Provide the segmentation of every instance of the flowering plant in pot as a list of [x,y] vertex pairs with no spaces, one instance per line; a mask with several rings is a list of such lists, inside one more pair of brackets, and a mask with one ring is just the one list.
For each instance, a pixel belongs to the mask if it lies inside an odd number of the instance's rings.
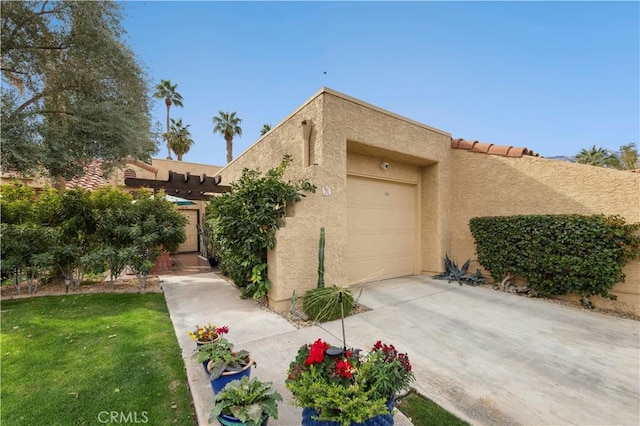
[[208,324],[203,326],[197,325],[194,331],[189,331],[188,335],[190,336],[192,340],[195,340],[197,344],[201,344],[209,342],[213,342],[217,341],[219,337],[229,332],[228,326],[219,327],[210,323],[206,323]]
[[388,345],[378,341],[367,354],[356,349],[336,348],[319,339],[312,344],[307,344],[300,347],[295,360],[290,364],[285,386],[292,392],[295,404],[304,408],[302,425],[336,425],[347,426],[375,420],[379,424],[393,424],[393,398],[397,393],[408,389],[415,378],[407,354],[398,352],[393,345]]
[[250,379],[245,376],[238,380],[234,380],[229,383],[219,392],[214,396],[214,405],[209,419],[210,423],[216,419],[223,425],[235,425],[240,424],[252,426],[266,425],[269,417],[278,418],[278,412],[277,401],[282,401],[282,396],[277,391],[273,390],[271,382],[262,382],[257,379]]
[[251,368],[256,362],[252,360],[248,351],[244,350],[236,351],[233,344],[223,337],[221,337],[215,342],[207,343],[199,346],[195,351],[194,355],[197,359],[197,361],[202,363],[207,362],[207,370],[214,393],[219,392],[226,384],[235,379],[239,379],[243,376],[250,376]]

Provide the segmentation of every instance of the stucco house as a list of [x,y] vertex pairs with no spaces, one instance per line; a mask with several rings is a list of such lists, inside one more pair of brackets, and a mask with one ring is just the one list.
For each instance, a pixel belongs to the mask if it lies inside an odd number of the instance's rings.
[[[502,146],[452,138],[451,134],[382,109],[327,88],[322,88],[217,174],[227,184],[239,178],[243,168],[266,170],[277,165],[286,153],[294,157],[285,178],[306,178],[318,187],[318,191],[295,205],[277,233],[277,245],[268,253],[269,277],[273,285],[269,295],[270,307],[280,311],[289,309],[293,293],[300,295],[317,284],[317,249],[320,227],[326,229],[325,280],[328,285],[352,286],[371,281],[414,274],[433,274],[441,271],[444,254],[460,261],[475,257],[475,245],[468,226],[469,218],[481,216],[549,213],[618,214],[630,222],[640,222],[640,174],[600,168],[545,159],[525,148]],[[625,268],[627,280],[613,289],[619,300],[612,303],[616,309],[640,314],[640,262],[634,262]]]

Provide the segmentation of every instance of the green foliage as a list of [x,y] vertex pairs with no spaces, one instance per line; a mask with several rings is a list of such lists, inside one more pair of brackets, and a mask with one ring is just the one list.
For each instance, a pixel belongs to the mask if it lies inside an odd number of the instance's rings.
[[28,292],[30,294],[36,293],[44,275],[54,267],[54,251],[57,245],[59,237],[57,229],[35,224],[7,224],[3,223],[0,228],[2,243],[0,250],[2,276],[13,276],[17,288],[20,293],[20,278],[26,275]]
[[239,380],[230,381],[220,392],[216,393],[214,400],[214,406],[209,421],[214,422],[218,416],[222,414],[235,417],[245,425],[252,426],[260,426],[266,417],[278,418],[278,414],[277,401],[282,401],[282,397],[277,391],[273,390],[271,382],[262,382],[255,378],[250,379],[246,375]]
[[167,145],[168,159],[171,159],[172,141],[173,140],[172,133],[172,129],[170,125],[170,108],[173,104],[178,107],[183,107],[183,96],[177,92],[177,84],[171,84],[171,81],[162,79],[158,85],[156,85],[153,97],[155,98],[164,100],[166,107],[166,128],[165,138]]
[[203,363],[206,361],[211,361],[209,365],[211,380],[218,378],[226,371],[240,371],[252,362],[247,350],[233,351],[234,345],[222,336],[218,340],[199,345],[194,352],[193,357],[197,359],[198,363]]
[[470,258],[459,268],[457,263],[449,258],[448,255],[445,255],[444,262],[445,271],[432,277],[436,279],[445,279],[449,282],[454,281],[458,282],[460,285],[465,284],[476,286],[485,283],[485,278],[478,268],[474,274],[468,274],[468,270],[471,262]]
[[121,5],[115,2],[90,2],[2,1],[2,126],[1,141],[3,153],[1,166],[5,170],[13,170],[24,173],[40,171],[52,176],[71,177],[82,174],[82,166],[99,157],[107,170],[129,157],[147,159],[156,148],[151,138],[147,89],[144,74],[133,53],[123,41],[125,32],[121,24]]
[[325,230],[322,226],[320,230],[320,235],[318,257],[319,264],[318,269],[318,278],[317,287],[319,288],[324,287],[325,283],[324,282],[324,276],[325,268],[324,270],[325,250]]
[[594,294],[615,299],[609,292],[613,285],[625,279],[622,269],[628,261],[640,257],[640,237],[637,232],[640,224],[628,224],[619,216],[595,215],[591,216],[573,215],[526,215],[505,217],[481,217],[470,219],[471,232],[475,239],[479,261],[495,279],[502,279],[510,275],[523,277],[539,295],[548,296],[576,293],[587,299]]
[[294,384],[288,383],[287,387],[293,392],[295,404],[301,407],[312,407],[317,411],[320,420],[338,422],[343,426],[348,426],[354,423],[362,423],[372,417],[383,414],[388,414],[385,398],[376,398],[373,389],[367,389],[360,382],[349,386],[344,386],[338,383],[324,381],[318,369],[310,368],[306,373],[301,375]]
[[35,212],[34,208],[35,202],[35,190],[29,186],[16,182],[1,186],[0,208],[1,214],[0,219],[2,223],[13,224],[17,224],[32,223],[35,219]]
[[467,422],[462,421],[439,406],[432,401],[413,391],[411,391],[397,401],[396,406],[406,417],[410,418],[413,425],[418,426],[444,425],[451,426],[470,426]]
[[285,385],[293,394],[295,406],[314,408],[318,414],[318,421],[336,421],[343,425],[350,425],[354,423],[361,423],[370,418],[382,414],[389,414],[386,402],[394,397],[397,392],[407,389],[414,378],[408,356],[400,353],[391,345],[387,345],[378,341],[367,356],[362,356],[359,350],[334,348],[318,338],[313,344],[307,344],[300,347],[294,361],[289,365],[288,374]]
[[147,193],[141,193],[139,199],[134,203],[129,195],[115,188],[105,187],[90,194],[82,189],[67,190],[60,195],[52,189],[43,191],[36,200],[32,190],[25,186],[8,185],[2,187],[1,207],[3,212],[2,219],[2,269],[3,277],[13,276],[19,286],[20,277],[26,275],[30,289],[39,282],[44,274],[50,272],[54,264],[64,277],[79,286],[86,271],[101,273],[109,269],[112,283],[128,263],[136,272],[143,289],[148,274],[161,250],[175,251],[185,239],[184,226],[187,220],[165,197],[152,197]]
[[306,292],[303,299],[303,307],[304,311],[309,318],[313,318],[315,321],[326,322],[341,318],[342,314],[347,317],[352,310],[354,305],[354,299],[350,289],[333,286],[331,287],[317,287]]
[[286,155],[280,165],[269,170],[263,175],[257,170],[244,169],[239,180],[231,184],[232,191],[213,198],[207,207],[206,218],[207,225],[212,231],[213,246],[216,254],[222,258],[221,268],[223,273],[230,277],[236,286],[242,290],[242,296],[260,298],[268,292],[267,270],[260,265],[267,264],[267,250],[274,247],[276,240],[276,232],[279,228],[279,220],[286,215],[286,208],[304,197],[303,192],[315,192],[316,187],[305,180],[295,182],[283,180],[283,173],[292,160]]

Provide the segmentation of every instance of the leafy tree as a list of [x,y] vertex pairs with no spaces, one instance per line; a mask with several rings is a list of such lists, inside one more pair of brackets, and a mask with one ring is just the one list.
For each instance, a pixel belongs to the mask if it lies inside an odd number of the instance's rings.
[[260,132],[261,136],[263,136],[268,132],[271,130],[271,125],[267,123],[268,124],[264,124]]
[[95,158],[103,160],[103,166],[107,171],[127,158],[148,159],[155,149],[150,133],[147,89],[142,71],[133,53],[122,41],[124,33],[121,23],[121,5],[115,2],[35,1],[3,1],[1,21],[2,97],[2,169],[28,173],[39,170],[48,175],[68,178],[83,174],[83,167]]
[[167,150],[168,154],[167,159],[172,159],[171,154],[171,143],[172,141],[170,119],[170,108],[173,104],[178,107],[183,107],[183,97],[176,91],[177,87],[177,84],[171,84],[171,80],[163,80],[155,87],[155,91],[153,95],[153,98],[164,99],[166,107],[166,125],[167,129],[166,134]]
[[242,130],[240,126],[242,119],[236,116],[236,112],[231,113],[227,112],[219,111],[219,115],[213,118],[214,127],[213,132],[214,134],[218,133],[222,134],[226,142],[227,156],[227,163],[229,163],[233,160],[233,156],[232,152],[233,146],[232,144],[234,136],[242,136]]
[[90,254],[88,261],[94,272],[100,272],[109,271],[110,282],[112,289],[115,284],[115,280],[122,272],[127,264],[129,253],[127,249],[129,245],[128,232],[128,226],[132,221],[130,211],[132,207],[132,196],[116,188],[110,187],[103,187],[91,193],[90,198],[94,211],[96,223],[96,247]]
[[589,149],[582,149],[575,157],[576,163],[604,167],[620,169],[621,168],[620,161],[616,155],[605,148],[597,147],[595,145]]
[[9,184],[2,185],[0,201],[0,210],[1,212],[0,219],[1,223],[14,224],[32,223],[35,219],[35,190],[29,186],[15,181]]
[[129,257],[129,264],[135,272],[139,280],[141,289],[145,289],[147,277],[162,249],[173,253],[178,249],[179,245],[186,240],[185,227],[188,219],[179,212],[173,204],[160,196],[153,197],[142,192],[132,205],[130,212],[131,221],[128,225],[125,237],[128,241]]
[[622,165],[625,170],[635,170],[638,166],[638,151],[637,147],[635,143],[629,143],[620,147],[620,153],[621,161]]
[[177,156],[178,161],[182,161],[183,155],[187,153],[190,149],[193,146],[194,142],[188,129],[191,125],[186,125],[186,126],[182,123],[182,119],[177,120],[171,119],[171,126],[172,136],[170,144],[171,145],[171,149]]
[[222,269],[242,291],[243,297],[262,298],[268,293],[270,283],[267,277],[267,250],[273,248],[276,242],[276,232],[279,228],[279,220],[285,216],[287,206],[299,201],[305,196],[302,192],[315,192],[316,187],[304,179],[297,182],[286,181],[282,179],[285,170],[292,160],[286,155],[280,165],[269,170],[263,175],[257,170],[244,169],[239,180],[231,184],[232,191],[213,198],[207,208],[206,214],[208,227],[213,230],[213,242],[215,251],[222,259]]
[[64,191],[59,198],[60,202],[57,208],[60,234],[59,246],[55,252],[56,262],[65,279],[65,283],[73,283],[74,287],[79,287],[85,274],[89,261],[88,254],[92,252],[97,243],[96,234],[96,219],[95,211],[91,202],[90,193],[83,189],[78,188]]

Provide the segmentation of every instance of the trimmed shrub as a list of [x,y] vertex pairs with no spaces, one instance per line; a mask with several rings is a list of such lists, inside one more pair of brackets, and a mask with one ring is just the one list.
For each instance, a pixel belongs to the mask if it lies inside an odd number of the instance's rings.
[[479,217],[471,219],[470,228],[476,244],[479,263],[490,272],[494,279],[502,279],[509,276],[519,276],[527,280],[532,289],[543,297],[576,293],[588,300],[589,296],[596,295],[616,299],[609,292],[616,283],[623,282],[625,277],[621,270],[627,262],[640,257],[640,237],[637,232],[640,227],[640,223],[628,224],[619,216],[592,215],[588,216],[574,214],[570,215],[527,215],[503,217]]

